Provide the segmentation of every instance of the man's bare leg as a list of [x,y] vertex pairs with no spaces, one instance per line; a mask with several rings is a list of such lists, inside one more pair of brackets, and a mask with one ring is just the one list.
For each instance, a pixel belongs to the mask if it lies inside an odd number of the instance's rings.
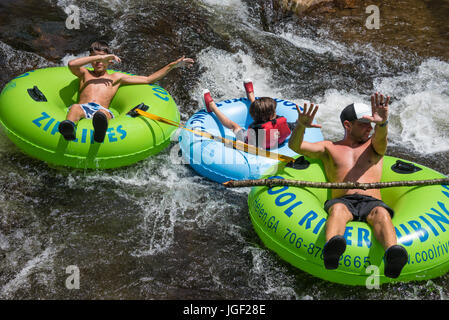
[[343,236],[345,232],[346,226],[347,223],[353,220],[352,214],[344,204],[340,203],[337,203],[329,208],[329,213],[328,218],[326,224],[326,241],[328,241],[335,236],[339,235]]
[[395,230],[389,213],[384,207],[375,207],[367,217],[367,221],[373,228],[374,235],[384,248],[385,250],[385,265],[384,272],[385,276],[392,278],[398,278],[408,259],[408,254],[404,247],[397,245],[397,239]]
[[390,247],[397,244],[397,239],[395,230],[389,212],[383,207],[378,206],[374,208],[369,214],[366,219],[367,223],[373,227],[373,231],[374,235],[379,242],[384,248],[386,250]]
[[346,241],[343,236],[346,228],[346,224],[353,219],[352,214],[344,204],[340,203],[337,203],[329,208],[329,215],[326,224],[326,243],[323,249],[323,254],[324,264],[326,269],[337,269],[340,257],[346,249]]

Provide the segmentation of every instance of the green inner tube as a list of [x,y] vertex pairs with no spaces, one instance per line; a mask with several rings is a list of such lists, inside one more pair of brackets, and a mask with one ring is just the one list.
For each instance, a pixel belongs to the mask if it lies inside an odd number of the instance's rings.
[[[449,269],[449,185],[435,185],[431,186],[395,187],[381,189],[382,200],[395,211],[393,221],[398,239],[398,243],[405,247],[410,258],[398,279],[392,279],[384,276],[384,249],[374,237],[371,227],[366,222],[351,222],[347,224],[345,235],[347,247],[340,260],[337,270],[328,270],[324,268],[322,252],[325,241],[325,226],[327,215],[323,208],[324,202],[330,198],[330,190],[326,189],[283,186],[273,187],[253,187],[249,195],[248,202],[251,220],[256,231],[265,245],[294,266],[315,276],[333,282],[352,285],[371,285],[376,282],[380,284],[395,281],[406,281],[431,279],[445,274]],[[440,179],[446,176],[429,168],[415,164],[404,170],[398,169],[396,165],[398,158],[384,156],[382,181],[394,181]],[[310,164],[306,169],[296,169],[280,164],[276,172],[264,178],[279,178],[321,182],[327,182],[321,161],[306,158]]]
[[[0,95],[0,122],[9,138],[28,155],[52,164],[80,168],[92,168],[105,169],[129,165],[161,151],[169,145],[171,135],[176,129],[175,127],[142,117],[132,117],[126,114],[134,107],[142,103],[150,107],[148,112],[179,122],[180,116],[176,104],[167,91],[157,85],[122,85],[111,102],[110,109],[116,118],[110,120],[104,143],[93,142],[93,128],[91,119],[83,119],[78,122],[75,141],[66,141],[58,131],[58,124],[65,119],[68,107],[78,102],[79,79],[72,74],[67,67],[58,67],[34,70],[17,77],[6,85]],[[108,70],[108,74],[119,71]]]

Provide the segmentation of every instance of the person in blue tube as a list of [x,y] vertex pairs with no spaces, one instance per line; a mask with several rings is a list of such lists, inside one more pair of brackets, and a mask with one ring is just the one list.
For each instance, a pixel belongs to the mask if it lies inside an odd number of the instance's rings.
[[247,130],[242,127],[224,115],[217,106],[212,97],[209,90],[205,89],[203,93],[203,101],[207,111],[215,114],[220,122],[223,126],[232,130],[236,137],[236,140],[257,146],[264,149],[269,149],[274,148],[282,144],[290,135],[293,128],[295,127],[296,123],[289,123],[286,118],[276,114],[276,108],[277,104],[275,100],[269,97],[263,97],[256,99],[252,80],[249,79],[244,81],[244,86],[248,100],[251,102],[249,109],[249,113],[254,121],[252,122]]

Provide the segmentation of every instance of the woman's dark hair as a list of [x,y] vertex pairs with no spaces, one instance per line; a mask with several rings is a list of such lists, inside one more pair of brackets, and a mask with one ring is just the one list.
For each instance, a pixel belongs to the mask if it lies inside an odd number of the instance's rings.
[[249,111],[251,116],[256,123],[266,122],[272,119],[272,118],[276,113],[276,103],[273,98],[267,97],[263,97],[255,100],[250,106]]
[[96,41],[92,43],[90,48],[89,50],[91,54],[95,52],[96,51],[102,51],[108,54],[112,53],[108,45],[108,44],[104,41],[99,40],[101,41]]

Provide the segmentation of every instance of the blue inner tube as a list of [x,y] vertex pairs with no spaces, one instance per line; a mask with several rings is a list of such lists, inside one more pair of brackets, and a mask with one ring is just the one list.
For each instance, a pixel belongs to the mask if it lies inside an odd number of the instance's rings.
[[[254,155],[227,147],[222,143],[196,135],[183,129],[178,139],[183,159],[199,174],[211,180],[221,183],[230,180],[257,179],[265,173],[278,161],[259,155]],[[214,114],[202,109],[194,114],[186,123],[187,128],[206,132],[235,141],[235,134],[229,129],[225,128]],[[253,120],[249,113],[250,101],[246,98],[237,98],[223,101],[216,104],[224,114],[243,128],[247,129]],[[276,111],[277,115],[286,117],[288,122],[295,122],[297,118],[296,104],[282,99],[274,99],[277,103]],[[308,128],[305,132],[304,140],[310,142],[323,141],[323,136],[319,128]],[[269,149],[272,152],[292,157],[298,155],[288,147],[289,138],[276,149]]]

